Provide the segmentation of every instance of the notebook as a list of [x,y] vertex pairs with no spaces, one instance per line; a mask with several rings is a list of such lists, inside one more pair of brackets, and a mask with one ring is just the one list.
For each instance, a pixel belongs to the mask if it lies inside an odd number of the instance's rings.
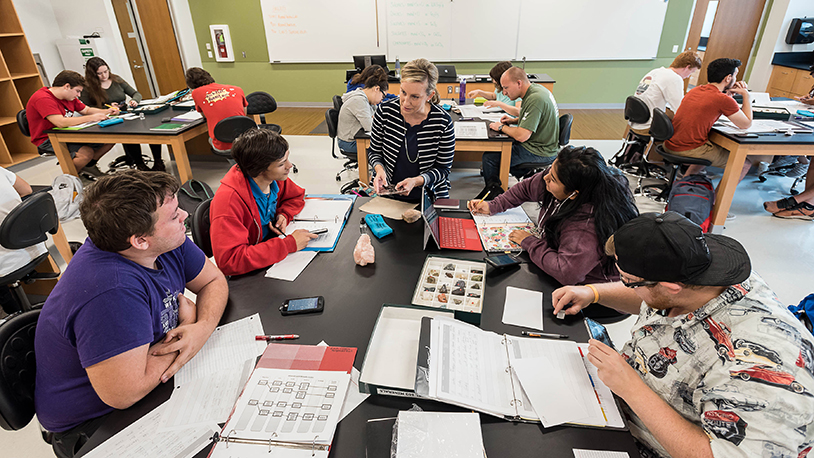
[[424,247],[426,249],[428,240],[433,239],[436,245],[440,248],[455,249],[475,251],[481,251],[481,242],[474,221],[467,219],[439,217],[426,190],[422,187],[422,218],[425,224]]
[[530,232],[533,234],[537,234],[537,228],[521,207],[516,207],[494,215],[472,215],[484,248],[485,252],[515,252],[522,251],[521,247],[509,239],[509,234],[515,230],[520,230]]

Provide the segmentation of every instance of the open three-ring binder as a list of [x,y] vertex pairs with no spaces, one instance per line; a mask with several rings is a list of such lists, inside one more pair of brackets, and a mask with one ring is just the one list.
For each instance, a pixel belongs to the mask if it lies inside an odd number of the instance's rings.
[[301,212],[295,216],[286,228],[286,235],[290,235],[294,230],[301,229],[312,231],[316,229],[328,229],[328,231],[322,234],[316,239],[309,241],[303,251],[333,251],[341,234],[356,198],[356,195],[343,195],[310,195],[305,198],[305,205]]
[[[416,376],[415,394],[500,417],[508,420],[552,424],[543,414],[545,405],[534,408],[513,365],[522,360],[544,357],[556,367],[556,373],[575,394],[573,410],[583,413],[567,421],[573,425],[619,429],[626,427],[618,412],[618,408],[609,392],[602,397],[594,385],[604,387],[599,380],[591,380],[576,342],[517,337],[496,334],[456,320],[444,317],[426,318],[422,320]],[[545,380],[534,380],[535,384],[546,384]]]
[[284,456],[327,458],[350,380],[350,373],[357,348],[276,344],[269,344],[244,388],[222,432],[213,436],[214,446],[209,456],[215,458],[267,456],[278,447],[285,450]]

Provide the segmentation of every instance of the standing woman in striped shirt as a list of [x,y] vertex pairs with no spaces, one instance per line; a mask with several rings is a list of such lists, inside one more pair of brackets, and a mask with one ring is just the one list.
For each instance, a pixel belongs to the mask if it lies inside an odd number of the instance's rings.
[[411,61],[402,68],[399,98],[381,103],[376,111],[373,121],[370,148],[368,156],[370,167],[375,171],[374,188],[376,192],[392,183],[400,193],[395,197],[412,202],[420,201],[422,185],[433,193],[435,198],[448,198],[450,186],[448,177],[454,154],[455,144],[453,124],[449,115],[438,105],[439,99],[436,89],[438,74],[437,67],[424,58]]

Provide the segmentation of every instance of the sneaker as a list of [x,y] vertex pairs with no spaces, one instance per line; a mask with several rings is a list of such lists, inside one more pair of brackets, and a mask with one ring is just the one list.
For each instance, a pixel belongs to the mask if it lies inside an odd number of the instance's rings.
[[736,215],[731,213],[728,213],[726,219],[728,221],[734,220],[736,217]]
[[94,166],[85,166],[80,172],[85,173],[95,177],[101,177],[105,175],[105,173],[100,170],[97,165],[92,165]]
[[790,209],[798,205],[798,203],[794,197],[791,196],[786,198],[782,199],[776,201],[764,202],[763,206],[765,210],[771,213],[777,213],[781,211]]
[[756,175],[760,175],[767,172],[769,169],[769,164],[766,162],[761,161],[757,164],[756,171]]
[[791,169],[785,172],[785,176],[788,177],[795,178],[800,177],[806,174],[808,170],[809,164],[804,164],[797,162],[795,162]]
[[772,215],[777,217],[787,219],[814,220],[814,206],[807,202],[802,202],[792,208],[775,213]]
[[771,164],[772,168],[777,169],[777,168],[789,166],[797,163],[797,156],[777,156]]

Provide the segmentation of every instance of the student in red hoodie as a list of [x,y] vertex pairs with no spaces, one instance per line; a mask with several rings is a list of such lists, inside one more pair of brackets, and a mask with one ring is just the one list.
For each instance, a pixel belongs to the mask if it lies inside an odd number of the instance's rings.
[[600,154],[594,148],[570,147],[563,148],[550,168],[520,182],[490,202],[470,200],[467,207],[475,213],[494,214],[519,206],[525,202],[538,202],[540,207],[538,225],[540,236],[518,230],[511,232],[509,238],[527,251],[532,262],[563,285],[574,285],[618,281],[619,273],[612,258],[605,254],[604,245],[609,236],[625,223],[639,215],[625,178],[608,167]]
[[235,140],[232,146],[232,155],[237,164],[230,169],[222,180],[211,205],[210,212],[212,246],[216,263],[225,275],[238,275],[269,266],[282,260],[290,253],[303,249],[310,240],[317,237],[305,230],[297,230],[282,239],[288,224],[304,207],[304,190],[287,177],[293,165],[289,159],[289,149],[287,141],[280,135],[265,129],[250,129]]

